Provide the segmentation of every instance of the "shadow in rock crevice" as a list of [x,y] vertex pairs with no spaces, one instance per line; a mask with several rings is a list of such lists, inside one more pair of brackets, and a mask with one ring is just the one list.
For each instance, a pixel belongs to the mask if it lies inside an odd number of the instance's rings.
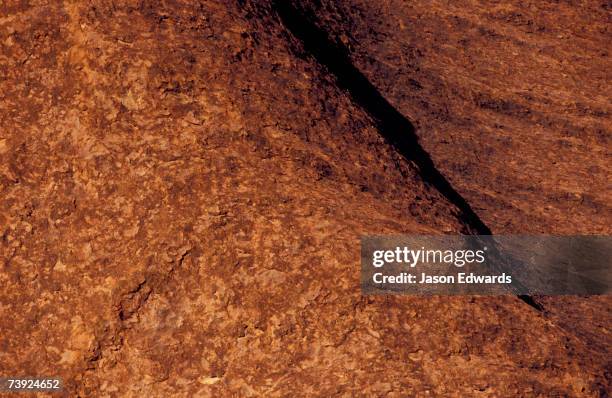
[[459,217],[466,227],[468,234],[490,235],[491,231],[473,210],[466,200],[457,192],[435,166],[430,156],[419,143],[413,124],[389,103],[374,86],[351,62],[348,49],[340,43],[335,43],[302,12],[287,1],[274,1],[273,6],[285,27],[301,42],[305,50],[311,55],[335,77],[338,85],[349,93],[354,101],[364,109],[374,120],[380,133],[402,156],[416,166],[423,181],[434,188],[460,210]]
[[[371,82],[352,64],[348,50],[343,44],[332,41],[325,32],[318,28],[309,16],[286,0],[272,2],[273,7],[283,24],[292,35],[301,42],[305,51],[311,55],[317,62],[325,67],[334,76],[339,87],[350,94],[354,102],[360,106],[373,118],[380,133],[396,150],[399,154],[416,166],[424,183],[433,187],[460,211],[459,217],[465,226],[467,233],[477,235],[491,235],[491,230],[474,211],[466,200],[458,193],[447,179],[436,167],[430,156],[420,144],[413,124],[387,101]],[[543,311],[543,307],[532,296],[519,294],[517,298],[538,311]],[[494,243],[485,238],[495,256],[501,256]]]

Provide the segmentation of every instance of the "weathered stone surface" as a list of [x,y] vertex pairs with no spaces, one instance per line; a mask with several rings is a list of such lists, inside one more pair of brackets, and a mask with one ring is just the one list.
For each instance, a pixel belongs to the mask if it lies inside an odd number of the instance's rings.
[[[462,233],[474,230],[457,203],[430,185],[417,164],[404,158],[381,135],[379,122],[314,58],[301,53],[301,44],[283,24],[275,6],[267,3],[168,1],[89,1],[27,2],[14,0],[0,4],[0,340],[0,375],[58,375],[66,381],[66,396],[494,396],[605,396],[609,388],[607,365],[609,316],[599,328],[606,338],[589,345],[588,330],[581,334],[571,331],[577,320],[547,317],[515,297],[469,298],[362,297],[359,293],[359,236],[368,233]],[[608,164],[594,132],[591,157],[601,170],[592,177],[595,189],[601,186]],[[515,213],[513,207],[488,208],[494,231]],[[524,231],[568,231],[542,216]],[[593,189],[585,206],[605,206],[605,191]],[[604,99],[583,99],[584,106],[608,113]],[[467,197],[478,211],[484,201],[472,199],[487,192],[480,184]],[[406,112],[418,129],[436,119]],[[580,118],[588,132],[607,114]],[[485,109],[474,113],[474,125],[489,126]],[[593,232],[607,232],[599,221],[593,221]],[[507,155],[499,154],[498,168],[507,164]],[[477,139],[469,132],[451,139]],[[555,196],[559,191],[546,184],[544,191]],[[448,173],[453,184],[469,184]],[[422,141],[430,152],[436,141]],[[415,99],[415,109],[428,109]],[[537,121],[519,121],[535,128]],[[557,204],[550,198],[537,203]]]
[[346,47],[354,64],[399,111],[419,125],[415,131],[437,165],[474,207],[479,215],[495,233],[609,233],[610,211],[610,117],[612,106],[607,88],[610,78],[610,11],[605,2],[551,1],[526,2],[520,1],[410,1],[323,0],[298,2],[296,9],[302,12],[334,41]]

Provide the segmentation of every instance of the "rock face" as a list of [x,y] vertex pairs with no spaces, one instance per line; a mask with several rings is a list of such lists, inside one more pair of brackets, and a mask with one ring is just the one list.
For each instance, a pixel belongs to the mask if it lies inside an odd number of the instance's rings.
[[489,2],[410,1],[324,0],[295,2],[302,5],[284,7],[289,12],[298,13],[346,50],[354,64],[394,107],[418,124],[416,131],[423,145],[443,173],[469,202],[494,233],[606,234],[610,232],[611,198],[610,115],[612,111],[608,87],[610,78],[610,8],[603,2],[550,1],[532,2],[527,5],[522,1]]
[[[488,9],[477,5],[352,2],[134,1],[15,1],[0,4],[0,353],[0,375],[39,375],[63,377],[66,396],[390,396],[606,396],[609,390],[610,307],[608,298],[541,298],[543,313],[515,297],[361,297],[359,290],[359,238],[362,234],[516,232],[609,233],[609,97],[604,93],[608,67],[607,9],[585,10],[566,2],[547,14],[519,5]],[[330,49],[338,51],[338,63],[330,62]]]

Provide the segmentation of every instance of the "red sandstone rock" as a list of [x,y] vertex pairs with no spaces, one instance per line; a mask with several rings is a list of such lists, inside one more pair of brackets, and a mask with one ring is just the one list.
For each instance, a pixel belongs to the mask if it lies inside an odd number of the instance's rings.
[[[608,232],[606,132],[609,127],[609,98],[586,94],[604,81],[606,59],[579,64],[581,85],[568,76],[551,89],[541,82],[558,77],[541,58],[555,65],[557,54],[605,52],[605,24],[593,25],[583,41],[561,44],[553,37],[566,34],[567,6],[542,18],[558,27],[535,41],[545,49],[540,58],[513,58],[508,43],[524,40],[516,11],[493,10],[491,18],[473,26],[469,16],[484,9],[415,5],[417,15],[399,6],[381,13],[365,4],[337,2],[337,10],[321,9],[314,20],[354,51],[351,60],[415,128],[423,146],[464,204],[442,189],[421,163],[385,139],[385,124],[324,65],[286,25],[277,5],[265,2],[93,1],[44,3],[11,1],[0,4],[0,309],[0,375],[39,375],[63,377],[66,396],[605,396],[608,390],[609,300],[590,301],[608,312],[598,326],[577,327],[586,318],[560,312],[541,313],[514,297],[362,297],[359,290],[359,237],[363,234],[478,232],[480,220],[495,232]],[[490,58],[515,64],[541,86],[528,98],[510,88],[513,74],[484,65]],[[546,143],[558,165],[531,171],[542,152],[534,143]],[[449,45],[451,38],[467,37],[470,53],[461,59]],[[566,193],[582,195],[579,207],[554,199]],[[541,299],[552,308],[577,305],[570,299]],[[397,61],[408,43],[409,62]],[[608,14],[580,14],[585,22]],[[480,132],[488,131],[493,139],[483,145]],[[589,312],[587,318],[592,326],[601,313]],[[394,33],[399,37],[377,44],[380,37]],[[520,184],[539,185],[541,196]],[[391,71],[404,65],[418,74]],[[368,67],[366,53],[378,60]],[[509,26],[495,15],[511,18]],[[462,99],[446,101],[451,92]],[[359,20],[353,10],[365,10]]]

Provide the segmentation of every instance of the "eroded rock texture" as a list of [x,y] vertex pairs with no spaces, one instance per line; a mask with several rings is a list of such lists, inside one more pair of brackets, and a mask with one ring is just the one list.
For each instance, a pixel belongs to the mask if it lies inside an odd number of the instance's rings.
[[604,2],[556,1],[484,1],[462,2],[438,1],[398,1],[326,0],[281,7],[305,14],[311,22],[346,49],[355,65],[398,110],[418,124],[417,133],[438,166],[475,208],[480,216],[495,233],[608,233],[610,217],[610,113],[612,109],[609,92],[610,70],[610,7]]
[[[396,5],[341,2],[289,4],[232,1],[14,1],[0,2],[0,375],[57,375],[65,379],[65,396],[137,397],[146,396],[605,396],[609,390],[609,300],[587,301],[540,299],[552,309],[567,305],[566,311],[539,312],[515,297],[479,298],[362,297],[359,292],[359,236],[363,234],[432,233],[515,232],[609,232],[607,139],[609,130],[609,97],[604,93],[607,73],[606,8],[579,14],[586,33],[565,21],[577,7],[564,3],[539,24],[556,26],[540,32],[537,24],[516,26],[522,20],[507,10],[477,24],[472,20],[487,9],[477,4]],[[407,129],[412,121],[420,142],[390,140],[391,125],[355,92],[344,77],[320,59],[289,19],[320,30],[377,90]],[[537,85],[533,92],[508,81],[518,75],[490,62],[512,63]],[[434,178],[417,152],[421,144],[441,176]],[[509,53],[527,48],[534,58],[487,53],[494,47]],[[583,60],[566,73],[557,59],[572,59],[569,54]],[[582,40],[562,41],[563,34]],[[450,42],[456,35],[468,42]]]

